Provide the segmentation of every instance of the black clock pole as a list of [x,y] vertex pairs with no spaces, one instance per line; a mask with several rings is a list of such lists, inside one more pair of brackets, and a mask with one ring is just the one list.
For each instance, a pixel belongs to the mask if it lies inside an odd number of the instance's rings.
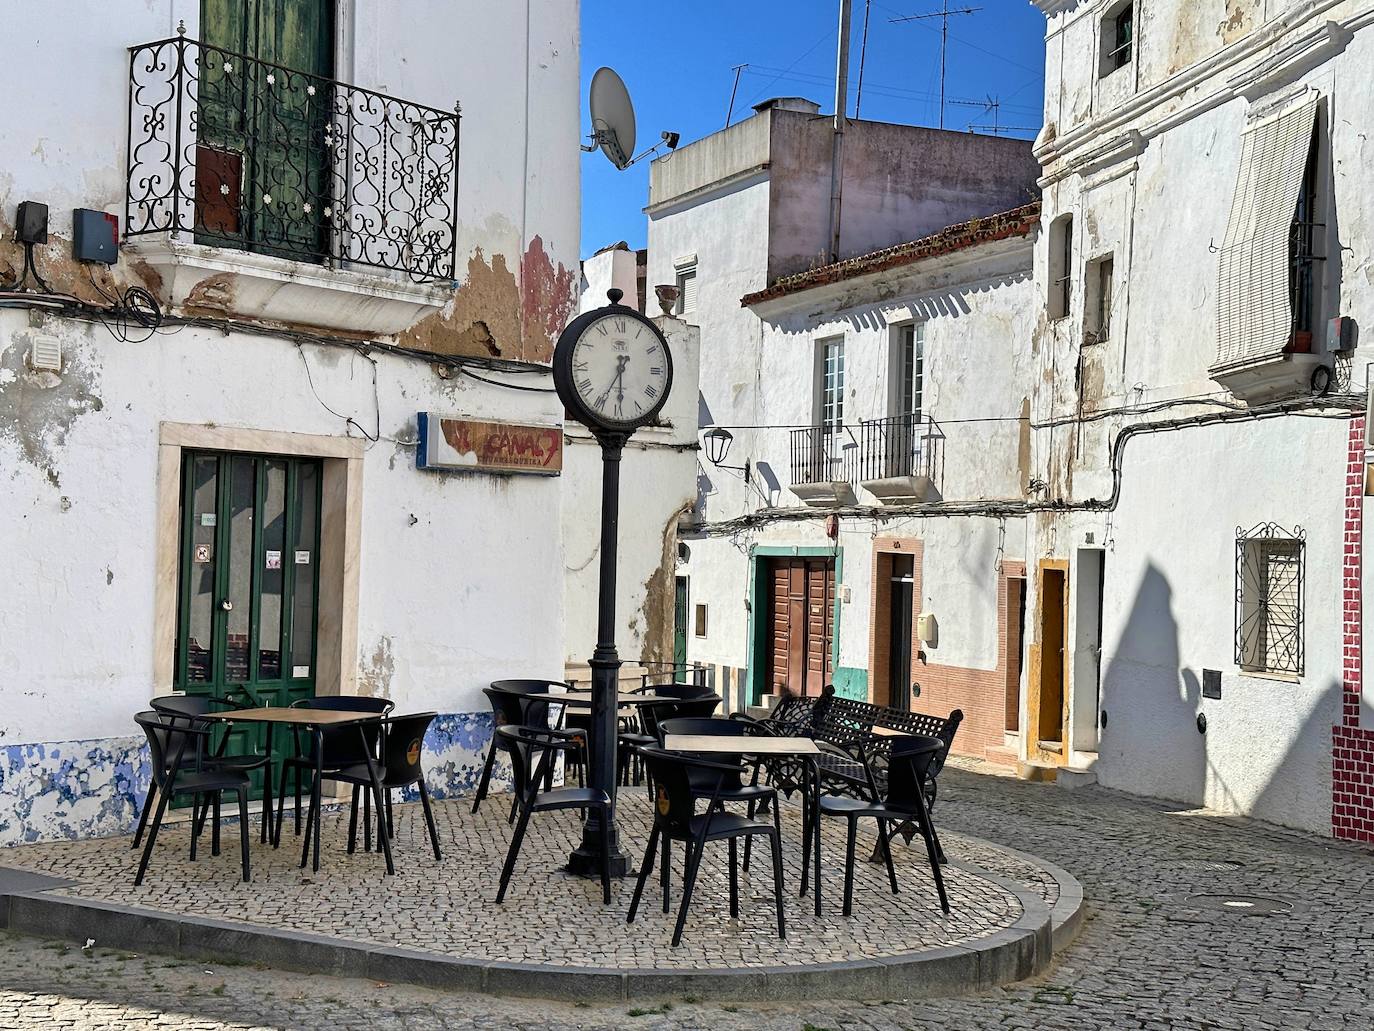
[[[619,847],[614,815],[617,781],[619,671],[621,664],[615,641],[615,614],[618,538],[619,476],[625,435],[598,434],[603,456],[603,478],[599,574],[598,639],[590,662],[592,691],[591,724],[589,735],[589,787],[606,792],[613,804],[603,812],[607,822],[612,876],[624,877],[628,870],[628,857]],[[582,843],[569,857],[569,872],[588,876],[600,876],[602,809],[588,808]]]

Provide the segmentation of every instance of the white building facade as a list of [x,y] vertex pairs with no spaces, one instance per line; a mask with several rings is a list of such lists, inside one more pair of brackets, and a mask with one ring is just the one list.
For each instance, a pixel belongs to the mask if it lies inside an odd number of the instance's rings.
[[1361,675],[1365,365],[1358,329],[1374,317],[1374,288],[1364,269],[1372,249],[1368,143],[1361,129],[1374,98],[1374,4],[1325,0],[1135,1],[1036,0],[1047,17],[1046,123],[1035,148],[1043,167],[1043,229],[1035,258],[1039,313],[1035,330],[1032,411],[1033,513],[1030,518],[1025,759],[1092,770],[1105,785],[1368,841],[1374,832],[1374,792],[1367,778],[1374,733]]
[[[376,0],[161,0],[155,3],[4,5],[12,68],[35,102],[10,106],[0,120],[0,568],[11,588],[0,610],[0,843],[119,832],[132,827],[148,785],[147,752],[132,720],[152,696],[176,690],[222,693],[279,705],[310,694],[385,694],[401,712],[438,711],[426,745],[431,788],[448,795],[474,784],[491,726],[482,687],[499,676],[563,676],[562,412],[547,371],[554,340],[578,303],[578,4],[555,1],[408,3],[404,17]],[[119,251],[108,250],[106,214],[118,217]]]
[[[681,317],[702,327],[701,423],[703,438],[697,507],[682,525],[678,590],[684,599],[687,658],[702,664],[731,709],[745,708],[785,690],[816,695],[829,682],[846,695],[933,712],[962,707],[970,718],[956,746],[1014,760],[1004,741],[1019,678],[1017,634],[1024,533],[1018,413],[1027,397],[1030,325],[1021,323],[1034,295],[1030,280],[1035,167],[1025,142],[850,120],[846,125],[838,251],[828,218],[832,120],[804,101],[787,98],[760,105],[754,117],[654,162],[649,208],[649,282],[679,285]],[[947,617],[939,640],[918,637],[921,612]],[[964,568],[964,547],[957,540],[986,561]],[[950,519],[957,503],[971,502],[966,518]]]

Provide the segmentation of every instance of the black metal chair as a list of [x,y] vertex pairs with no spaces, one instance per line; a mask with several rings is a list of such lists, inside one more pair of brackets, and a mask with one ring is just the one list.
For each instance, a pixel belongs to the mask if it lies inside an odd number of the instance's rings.
[[[780,838],[777,827],[719,808],[719,794],[727,779],[738,774],[737,765],[718,763],[649,747],[641,750],[655,789],[654,821],[626,921],[633,923],[646,882],[653,869],[660,839],[663,843],[664,912],[668,911],[667,875],[671,859],[670,841],[682,841],[685,849],[685,870],[683,894],[672,940],[673,948],[680,944],[705,845],[709,841],[727,840],[729,845],[730,915],[737,918],[739,910],[738,860],[737,839],[761,834],[769,838],[774,872],[774,893],[779,937],[785,940],[786,932],[782,898],[782,873]],[[712,776],[716,785],[708,795],[703,795],[692,776]],[[707,801],[705,813],[696,813],[696,802],[704,797]]]
[[[382,723],[383,734],[380,761],[376,764],[385,802],[384,806],[389,835],[392,824],[390,795],[393,789],[415,787],[420,798],[429,837],[436,861],[442,859],[436,826],[421,764],[424,736],[437,714],[433,711],[418,714],[387,717]],[[360,793],[365,797],[373,789],[367,763],[365,761],[326,772],[324,779],[353,785],[347,850],[350,855],[355,852]],[[318,818],[318,814],[312,811],[310,819]],[[379,824],[384,815],[379,811]]]
[[819,812],[825,816],[845,817],[848,821],[843,914],[851,915],[857,821],[861,818],[874,818],[877,822],[879,848],[886,864],[892,891],[897,895],[899,888],[892,857],[889,822],[899,825],[913,821],[923,838],[942,909],[947,914],[950,909],[940,867],[938,844],[922,787],[930,765],[942,752],[944,744],[940,739],[921,735],[893,737],[890,754],[886,790],[880,794],[871,765],[863,758],[873,799],[827,795],[819,798]]
[[577,808],[581,810],[600,809],[603,904],[610,904],[610,847],[607,822],[611,803],[609,795],[600,789],[563,787],[540,791],[553,757],[556,753],[586,746],[577,742],[578,732],[508,725],[498,728],[496,732],[507,744],[512,763],[520,815],[513,834],[501,875],[496,903],[503,902],[531,816],[535,813]]
[[[243,881],[250,881],[247,801],[250,781],[246,771],[223,768],[199,769],[185,766],[188,748],[202,748],[209,735],[209,729],[181,724],[150,709],[136,715],[135,720],[144,731],[149,742],[153,785],[157,790],[158,802],[148,830],[147,839],[136,875],[135,886],[141,885],[168,805],[177,795],[191,795],[194,807],[204,796],[213,795],[217,801],[224,791],[234,791],[238,797]],[[191,826],[191,860],[196,858],[197,826],[194,819]]]
[[[154,711],[180,725],[202,726],[213,734],[214,724],[200,718],[211,713],[245,708],[242,704],[227,696],[174,694],[155,697],[148,703]],[[265,776],[270,776],[270,757],[253,753],[225,754],[229,735],[224,733],[217,749],[212,750],[212,737],[207,737],[197,752],[205,751],[199,758],[201,768],[213,767],[238,770],[248,773],[257,769],[265,770]],[[207,814],[213,806],[212,855],[220,854],[220,822],[219,799],[216,795],[213,802],[207,801],[194,816],[197,822],[196,836],[203,830]],[[152,803],[151,791],[143,809],[132,847],[138,848]],[[260,841],[267,841],[271,821],[270,816],[264,809]]]
[[657,728],[661,722],[671,718],[709,717],[721,703],[721,697],[709,690],[691,685],[673,685],[653,686],[652,691],[669,690],[668,694],[660,696],[664,700],[639,706],[640,732],[619,734],[617,762],[620,784],[640,784],[640,749],[660,745],[662,736]]
[[[313,780],[317,767],[324,773],[365,762],[363,739],[355,726],[324,727],[319,737],[322,743],[321,756],[315,756],[314,736],[306,737],[299,728],[293,728],[295,754],[282,761],[273,839],[279,843],[287,793],[287,775],[294,775],[294,834],[301,834],[301,793],[303,772]],[[321,696],[297,700],[291,707],[388,715],[395,707],[390,699],[359,696]],[[367,733],[368,747],[375,751],[379,727],[374,727]],[[364,823],[366,847],[371,848],[370,816]],[[365,816],[370,813],[370,800],[364,799]]]
[[[540,699],[532,700],[525,696],[537,693],[547,693],[566,688],[566,684],[558,681],[505,679],[493,681],[490,687],[483,689],[493,709],[493,733],[473,804],[472,813],[476,813],[488,794],[497,754],[508,750],[495,730],[504,725],[530,726],[544,729],[559,730],[566,714],[566,707]],[[580,784],[585,776],[585,763],[578,762],[577,766]],[[516,801],[513,797],[509,822],[513,823],[516,816]],[[553,771],[551,766],[546,775],[545,789],[550,788]]]

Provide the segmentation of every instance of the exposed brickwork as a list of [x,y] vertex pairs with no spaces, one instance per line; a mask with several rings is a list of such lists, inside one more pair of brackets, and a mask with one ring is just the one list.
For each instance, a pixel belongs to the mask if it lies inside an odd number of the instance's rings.
[[[922,660],[921,644],[913,626],[911,681],[921,684],[921,695],[912,703],[915,710],[941,715],[958,708],[966,714],[952,748],[953,753],[988,759],[988,749],[1004,745],[1009,691],[1019,701],[1019,676],[1013,686],[1011,654],[1019,654],[1020,642],[1010,581],[1025,577],[1024,561],[1005,561],[997,577],[998,651],[994,669],[975,669],[930,663],[931,652]],[[892,554],[911,554],[914,558],[913,603],[919,613],[922,593],[922,542],[912,538],[879,538],[874,541],[874,571],[870,613],[870,700],[885,705],[888,700],[875,694],[889,664],[889,629],[884,598],[879,585],[886,583]]]
[[1374,843],[1374,728],[1360,727],[1362,679],[1362,529],[1365,463],[1363,416],[1350,421],[1345,489],[1343,580],[1343,640],[1342,711],[1341,724],[1333,728],[1333,799],[1332,824],[1334,837]]

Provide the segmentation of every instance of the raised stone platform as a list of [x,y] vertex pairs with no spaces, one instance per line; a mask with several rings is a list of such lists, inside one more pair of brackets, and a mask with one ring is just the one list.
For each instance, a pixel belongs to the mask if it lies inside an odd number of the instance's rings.
[[[444,861],[434,862],[418,805],[396,807],[395,877],[387,877],[379,854],[345,854],[346,813],[327,813],[322,828],[322,869],[316,876],[299,867],[300,843],[286,820],[280,851],[259,844],[253,819],[252,883],[239,880],[237,826],[226,822],[223,854],[212,858],[206,833],[197,862],[187,860],[188,830],[184,824],[164,828],[143,887],[132,887],[137,858],[128,837],[17,846],[0,853],[0,924],[15,930],[134,950],[260,962],[290,969],[515,995],[597,1000],[683,996],[745,999],[894,998],[949,994],[1020,980],[1044,969],[1075,929],[1083,898],[1077,880],[1048,862],[973,838],[945,833],[950,916],[941,913],[920,842],[895,849],[901,892],[892,896],[882,864],[859,863],[852,918],[842,917],[843,821],[826,821],[822,917],[816,917],[812,897],[799,897],[800,821],[796,805],[782,807],[787,941],[777,939],[767,852],[741,880],[741,918],[729,918],[725,844],[708,846],[681,948],[669,948],[681,883],[681,848],[675,856],[672,915],[664,915],[657,876],[651,877],[635,924],[625,924],[634,878],[614,883],[612,905],[601,905],[599,883],[570,876],[560,868],[579,832],[573,814],[535,816],[504,906],[493,901],[508,840],[508,796],[495,796],[473,817],[463,799],[435,803]],[[649,804],[641,789],[629,789],[620,803],[624,844],[637,865],[647,839]],[[867,856],[874,844],[871,826],[858,851]]]

